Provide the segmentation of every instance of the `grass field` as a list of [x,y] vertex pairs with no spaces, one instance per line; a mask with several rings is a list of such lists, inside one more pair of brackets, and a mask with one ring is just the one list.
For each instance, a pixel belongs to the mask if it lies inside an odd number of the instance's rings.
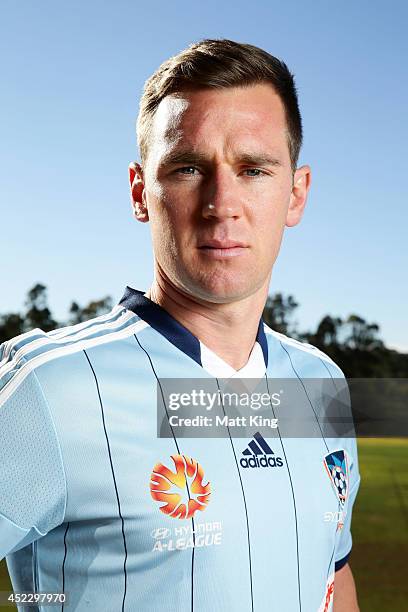
[[356,581],[361,612],[402,612],[408,610],[408,439],[360,439],[358,442],[360,469],[362,481],[355,505],[352,524],[353,546],[350,562]]
[[[362,480],[354,509],[352,526],[353,546],[350,562],[355,578],[361,612],[406,612],[408,608],[408,439],[367,439],[361,438],[358,442],[360,470]],[[10,589],[5,563],[0,562],[0,591]],[[14,608],[0,606],[0,611],[9,612]]]

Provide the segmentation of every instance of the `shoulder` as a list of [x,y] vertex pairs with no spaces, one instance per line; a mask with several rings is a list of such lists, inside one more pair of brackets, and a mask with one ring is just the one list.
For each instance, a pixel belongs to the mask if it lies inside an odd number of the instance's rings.
[[305,364],[311,365],[319,363],[323,365],[333,377],[345,378],[344,373],[332,358],[320,349],[309,343],[300,341],[281,333],[275,331],[264,322],[264,329],[267,340],[277,342],[288,355]]
[[132,312],[121,306],[117,305],[108,313],[78,324],[63,327],[47,332],[37,328],[13,338],[0,345],[0,406],[13,393],[28,375],[33,373],[42,364],[58,359],[64,361],[63,358],[86,349],[122,339],[136,332],[146,324]]

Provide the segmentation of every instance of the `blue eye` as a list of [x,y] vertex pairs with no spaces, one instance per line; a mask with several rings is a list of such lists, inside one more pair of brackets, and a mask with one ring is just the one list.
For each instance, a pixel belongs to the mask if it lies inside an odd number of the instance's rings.
[[244,171],[246,172],[256,172],[259,174],[254,174],[250,176],[261,176],[259,175],[263,172],[259,169],[257,168],[249,168]]
[[192,166],[187,166],[185,167],[179,168],[175,171],[182,174],[193,174],[190,172],[184,172],[187,170],[192,170],[194,171],[198,169]]

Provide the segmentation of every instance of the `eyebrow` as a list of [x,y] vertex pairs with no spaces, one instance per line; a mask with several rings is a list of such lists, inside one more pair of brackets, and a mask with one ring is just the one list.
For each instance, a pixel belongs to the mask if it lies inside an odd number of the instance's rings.
[[[201,153],[188,150],[176,150],[165,155],[161,160],[160,165],[172,165],[181,163],[186,164],[209,164],[210,162],[209,158],[205,155]],[[282,166],[282,162],[276,157],[266,154],[247,151],[242,151],[235,156],[240,163],[244,163],[250,165],[259,165]]]

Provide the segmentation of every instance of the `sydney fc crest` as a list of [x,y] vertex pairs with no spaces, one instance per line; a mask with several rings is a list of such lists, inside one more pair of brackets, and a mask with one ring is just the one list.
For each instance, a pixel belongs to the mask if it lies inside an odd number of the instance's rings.
[[324,463],[325,467],[340,503],[343,509],[347,498],[349,485],[349,471],[347,457],[344,450],[337,450],[337,451],[330,453],[324,457]]

